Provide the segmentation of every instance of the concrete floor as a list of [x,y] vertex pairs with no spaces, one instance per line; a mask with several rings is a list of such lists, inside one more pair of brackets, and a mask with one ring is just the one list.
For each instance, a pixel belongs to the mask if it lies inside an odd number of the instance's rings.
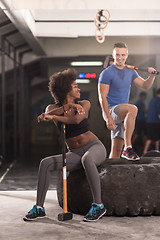
[[[33,222],[24,222],[23,218],[35,203],[36,195],[37,167],[27,169],[26,166],[23,170],[19,165],[15,164],[6,175],[0,185],[0,240],[41,240],[69,240],[73,239],[80,240],[123,240],[160,240],[160,216],[142,217],[104,217],[97,222],[91,223],[83,222],[83,216],[74,214],[72,220],[63,222],[58,221],[57,217],[62,211],[58,204],[55,186],[56,186],[56,174],[53,174],[51,182],[50,189],[47,194],[45,204],[46,212],[47,216],[42,219],[38,219]],[[5,172],[2,169],[1,173]]]
[[47,196],[46,200],[45,205],[47,216],[42,219],[38,219],[33,222],[24,222],[23,217],[31,208],[35,201],[36,191],[0,191],[1,214],[0,223],[0,240],[26,240],[31,239],[37,240],[41,239],[48,240],[58,240],[62,239],[69,240],[73,239],[80,240],[84,239],[91,240],[95,239],[96,240],[122,240],[120,239],[127,240],[160,240],[160,216],[142,217],[136,217],[132,218],[126,217],[104,217],[97,222],[93,223],[87,223],[82,221],[83,216],[73,214],[73,219],[68,221],[63,222],[59,222],[57,218],[58,214],[62,212],[62,210],[57,203],[57,199],[56,190],[49,190]]

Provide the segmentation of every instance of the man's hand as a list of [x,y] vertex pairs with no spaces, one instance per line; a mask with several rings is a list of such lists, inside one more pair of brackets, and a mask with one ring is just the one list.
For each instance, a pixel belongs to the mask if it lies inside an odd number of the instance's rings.
[[155,71],[157,70],[152,67],[148,67],[148,72],[150,76],[154,76],[156,74],[153,74],[153,72],[157,72]]
[[114,131],[116,127],[116,125],[113,119],[111,118],[113,117],[109,117],[108,119],[107,117],[106,124],[106,125],[109,130],[113,130]]

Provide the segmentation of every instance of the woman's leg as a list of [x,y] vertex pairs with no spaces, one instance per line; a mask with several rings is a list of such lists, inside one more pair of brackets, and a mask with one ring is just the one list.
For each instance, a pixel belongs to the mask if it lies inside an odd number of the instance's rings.
[[99,140],[99,142],[95,144],[88,149],[83,156],[81,160],[87,176],[90,187],[93,197],[93,202],[100,204],[101,204],[101,188],[99,174],[97,168],[106,158],[106,150],[102,143]]
[[[38,175],[37,197],[37,202],[35,203],[39,206],[43,206],[45,199],[46,194],[49,186],[51,176],[51,172],[57,170],[61,170],[62,168],[62,164],[63,160],[62,159],[62,155],[54,155],[56,156],[52,156],[44,158],[40,163]],[[82,158],[78,155],[72,152],[68,152],[66,155],[67,165],[67,170],[72,171],[82,167],[80,159]]]

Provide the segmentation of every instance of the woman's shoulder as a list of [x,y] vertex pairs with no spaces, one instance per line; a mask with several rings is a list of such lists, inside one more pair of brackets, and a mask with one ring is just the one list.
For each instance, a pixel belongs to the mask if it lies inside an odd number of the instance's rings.
[[77,101],[78,104],[82,105],[86,104],[90,105],[90,101],[88,100],[80,100],[82,101]]
[[57,104],[50,104],[46,107],[45,112],[46,113],[48,113],[54,109],[60,106]]
[[79,104],[86,110],[84,111],[89,111],[89,110],[91,106],[91,104],[89,100],[81,100],[83,101],[79,101],[78,104]]

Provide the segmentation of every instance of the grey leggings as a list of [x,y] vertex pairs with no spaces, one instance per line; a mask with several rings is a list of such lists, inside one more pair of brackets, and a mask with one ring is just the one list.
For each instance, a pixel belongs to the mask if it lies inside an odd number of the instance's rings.
[[[98,140],[89,143],[82,147],[77,149],[73,149],[66,153],[67,169],[69,171],[73,171],[79,169],[83,167],[85,171],[91,190],[93,198],[93,202],[100,203],[101,203],[101,188],[99,176],[97,168],[105,159],[106,157],[106,150],[103,144]],[[43,206],[45,198],[49,185],[51,173],[53,171],[62,169],[62,155],[54,155],[56,156],[52,156],[44,158],[41,162],[39,168],[38,178],[37,199],[37,205],[41,205]]]

